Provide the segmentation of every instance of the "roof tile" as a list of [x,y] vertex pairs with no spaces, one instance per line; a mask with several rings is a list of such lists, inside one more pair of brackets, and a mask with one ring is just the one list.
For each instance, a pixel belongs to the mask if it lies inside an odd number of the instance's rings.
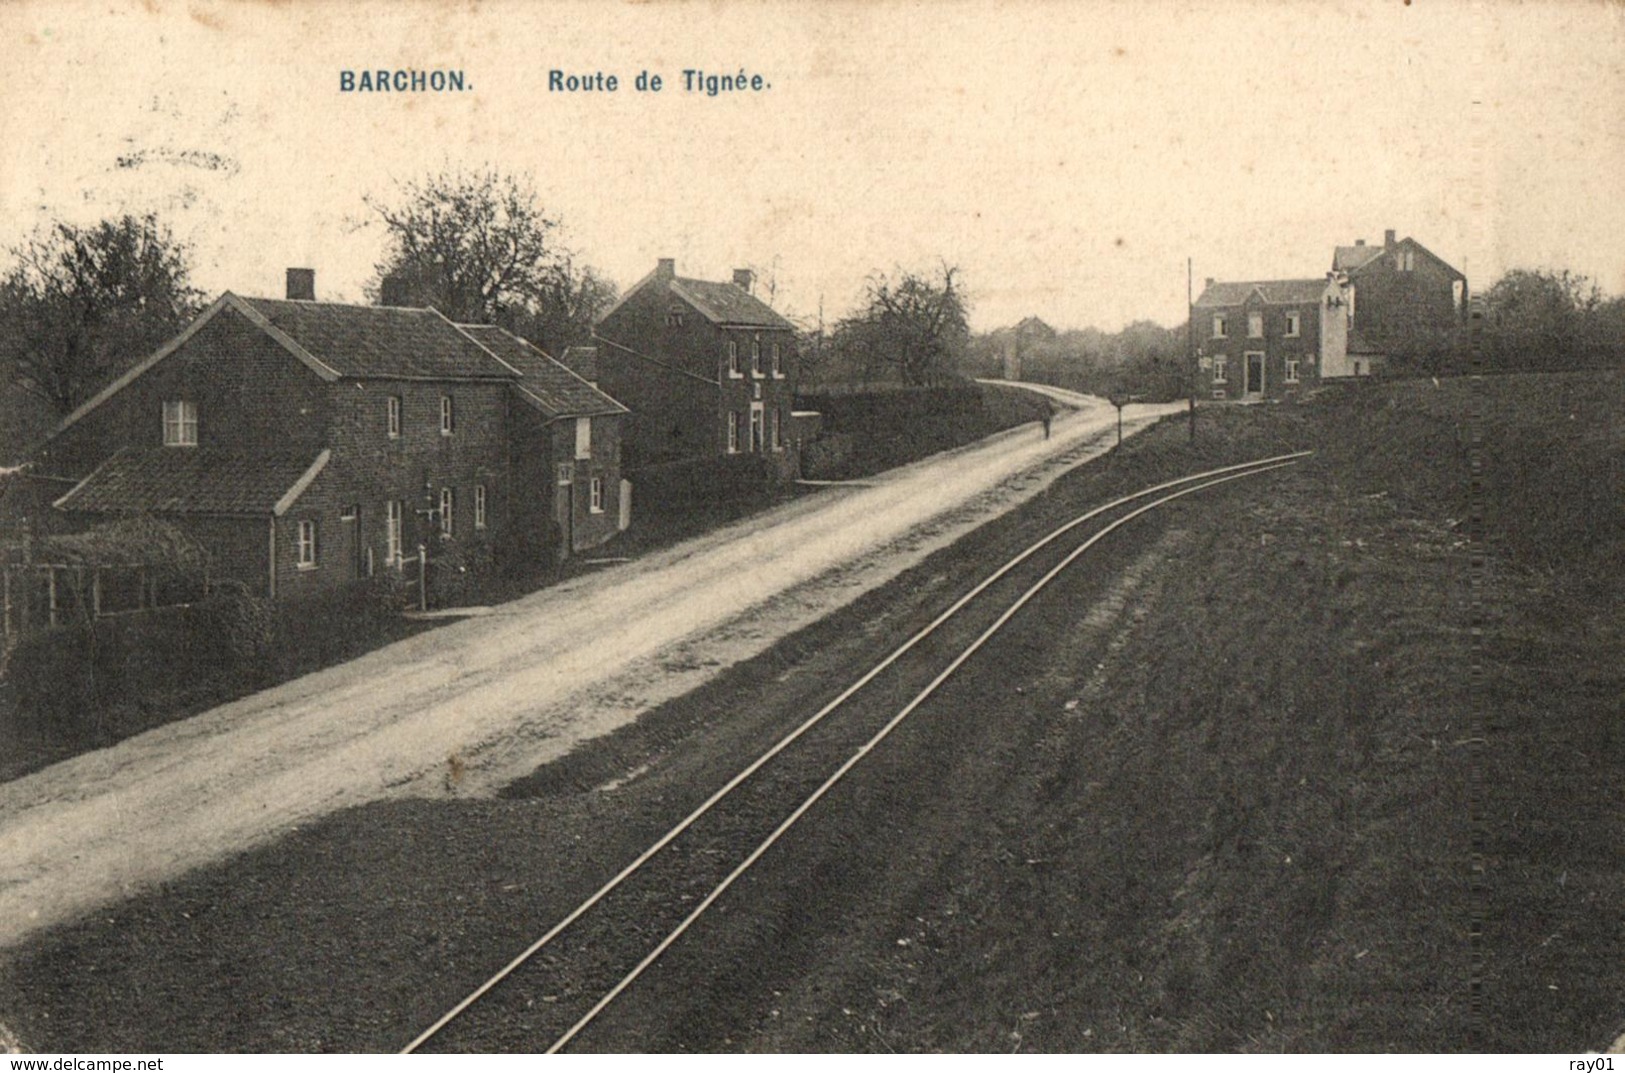
[[387,378],[393,377],[512,379],[515,374],[435,310],[252,298],[242,300],[340,376]]
[[793,325],[754,296],[736,284],[705,281],[679,277],[669,281],[670,289],[696,307],[703,315],[719,324],[780,330],[793,330]]
[[325,459],[320,455],[251,456],[240,453],[206,449],[175,447],[120,451],[56,502],[62,510],[112,514],[133,513],[272,516],[280,500]]
[[1216,282],[1208,286],[1194,304],[1198,307],[1217,307],[1239,305],[1245,302],[1255,289],[1261,290],[1266,304],[1298,304],[1318,302],[1328,284],[1326,278],[1289,280],[1228,282]]
[[461,325],[461,329],[503,360],[520,371],[523,377],[516,386],[527,400],[550,417],[585,416],[626,413],[626,408],[529,342],[498,327],[489,325]]

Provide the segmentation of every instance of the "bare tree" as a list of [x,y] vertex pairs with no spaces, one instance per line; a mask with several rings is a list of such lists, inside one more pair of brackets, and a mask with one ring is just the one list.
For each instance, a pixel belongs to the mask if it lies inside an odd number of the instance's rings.
[[956,283],[958,269],[943,262],[935,276],[902,271],[895,281],[883,274],[875,274],[866,282],[864,311],[836,324],[835,345],[851,363],[872,375],[893,370],[903,382],[916,385],[936,383],[950,375],[969,338],[966,307]]
[[529,179],[488,169],[470,172],[452,170],[399,184],[392,199],[368,197],[365,203],[387,232],[389,249],[377,267],[377,292],[387,304],[432,306],[459,322],[499,323],[553,350],[589,339],[593,320],[616,299],[615,286],[590,267],[578,266],[574,254],[563,245],[560,222],[545,211]]
[[559,272],[560,251],[554,247],[558,221],[545,213],[531,184],[517,177],[487,170],[476,172],[451,171],[399,183],[393,200],[368,196],[364,202],[387,230],[388,248],[384,260],[377,265],[378,284],[386,303],[432,306],[456,321],[493,322],[504,307],[522,307],[535,300]]
[[0,360],[7,374],[26,392],[46,401],[59,417],[70,412],[116,376],[163,344],[202,308],[202,293],[189,283],[188,251],[154,215],[126,215],[87,227],[54,221],[12,252],[13,264],[0,283]]
[[562,260],[561,268],[526,309],[514,312],[507,327],[556,355],[569,346],[590,343],[595,322],[618,298],[618,287],[589,266],[577,269],[572,258],[567,255]]

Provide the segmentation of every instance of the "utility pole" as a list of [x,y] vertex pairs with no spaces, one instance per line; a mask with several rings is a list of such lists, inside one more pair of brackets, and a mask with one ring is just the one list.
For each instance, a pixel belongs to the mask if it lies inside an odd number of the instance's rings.
[[1197,376],[1197,370],[1194,347],[1194,315],[1192,259],[1187,257],[1187,350],[1189,401],[1188,411],[1189,417],[1189,440],[1194,444],[1196,429],[1195,399]]

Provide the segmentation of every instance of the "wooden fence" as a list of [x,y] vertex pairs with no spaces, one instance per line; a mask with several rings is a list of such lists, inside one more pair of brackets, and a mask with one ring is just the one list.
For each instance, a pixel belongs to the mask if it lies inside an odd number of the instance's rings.
[[137,614],[165,607],[185,605],[208,595],[212,584],[206,570],[193,582],[178,581],[149,565],[94,566],[58,563],[0,563],[0,603],[3,607],[3,636],[7,642],[30,631],[54,627],[73,621],[93,621],[111,616]]

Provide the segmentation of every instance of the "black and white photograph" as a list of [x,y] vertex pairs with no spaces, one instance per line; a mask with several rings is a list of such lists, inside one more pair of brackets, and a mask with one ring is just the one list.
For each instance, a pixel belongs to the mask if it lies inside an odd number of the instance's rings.
[[184,1070],[189,1055],[700,1053],[1545,1056],[1541,1068],[1607,1073],[1625,1043],[1625,7],[1614,0],[1102,0],[12,0],[0,7],[0,900],[0,1048],[10,1069]]

